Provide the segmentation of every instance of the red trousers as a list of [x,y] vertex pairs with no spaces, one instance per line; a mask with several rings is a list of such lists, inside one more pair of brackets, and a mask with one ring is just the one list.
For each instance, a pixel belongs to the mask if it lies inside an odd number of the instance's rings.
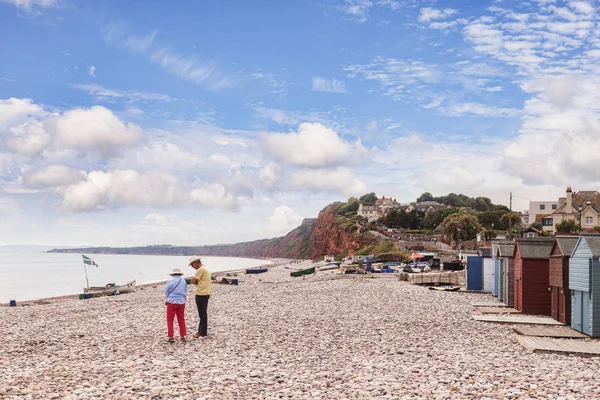
[[167,321],[168,337],[174,337],[174,319],[176,315],[181,338],[186,336],[186,327],[184,314],[185,308],[185,304],[177,304],[167,303]]

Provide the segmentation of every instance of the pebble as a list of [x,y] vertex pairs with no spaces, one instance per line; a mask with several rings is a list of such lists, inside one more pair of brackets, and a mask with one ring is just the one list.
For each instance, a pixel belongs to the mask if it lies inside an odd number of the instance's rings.
[[[289,277],[291,270],[311,265],[305,263],[278,266],[259,276],[239,275],[240,286],[214,285],[209,304],[209,338],[202,340],[189,338],[188,343],[166,344],[163,286],[149,287],[131,294],[80,301],[71,299],[58,300],[42,307],[0,308],[0,320],[11,322],[0,325],[0,369],[4,375],[0,385],[0,397],[10,399],[129,399],[136,398],[221,399],[236,398],[363,399],[559,399],[567,400],[600,398],[599,359],[527,353],[516,341],[512,326],[487,324],[471,320],[472,303],[493,301],[490,295],[436,292],[400,281],[395,276],[339,276],[329,271],[301,278]],[[191,286],[185,313],[190,335],[198,322]]]

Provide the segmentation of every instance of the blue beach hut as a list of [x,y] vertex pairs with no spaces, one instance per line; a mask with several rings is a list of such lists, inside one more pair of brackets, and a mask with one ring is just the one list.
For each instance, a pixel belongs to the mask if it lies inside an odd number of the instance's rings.
[[493,282],[492,291],[492,295],[499,298],[499,276],[498,272],[499,260],[496,255],[498,244],[492,241],[492,276]]
[[571,291],[571,327],[576,330],[593,337],[600,337],[600,235],[582,235],[577,242],[570,259],[569,266],[569,288]]
[[501,301],[509,307],[514,307],[514,260],[513,255],[515,246],[513,241],[498,242],[495,252],[495,256],[497,260],[498,299]]
[[[493,283],[492,294],[497,297],[501,302],[506,302],[506,287],[505,276],[507,272],[506,269],[508,266],[508,261],[506,258],[510,257],[512,260],[512,253],[514,249],[514,243],[511,241],[503,240],[501,241],[492,241]],[[511,283],[513,278],[511,274]],[[500,250],[502,246],[503,251]]]

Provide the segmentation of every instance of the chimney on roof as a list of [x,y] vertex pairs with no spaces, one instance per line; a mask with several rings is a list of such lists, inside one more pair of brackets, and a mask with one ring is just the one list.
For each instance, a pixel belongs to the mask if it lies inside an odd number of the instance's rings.
[[573,196],[571,187],[567,187],[566,194],[566,210],[564,210],[568,213],[573,212],[571,211],[573,206],[572,201]]

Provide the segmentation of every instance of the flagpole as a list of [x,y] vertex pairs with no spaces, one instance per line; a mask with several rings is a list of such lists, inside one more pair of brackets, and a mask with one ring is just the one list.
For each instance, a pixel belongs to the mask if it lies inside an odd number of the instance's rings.
[[87,270],[85,262],[84,263],[84,268],[86,279],[87,288],[89,288],[89,283],[87,274]]

